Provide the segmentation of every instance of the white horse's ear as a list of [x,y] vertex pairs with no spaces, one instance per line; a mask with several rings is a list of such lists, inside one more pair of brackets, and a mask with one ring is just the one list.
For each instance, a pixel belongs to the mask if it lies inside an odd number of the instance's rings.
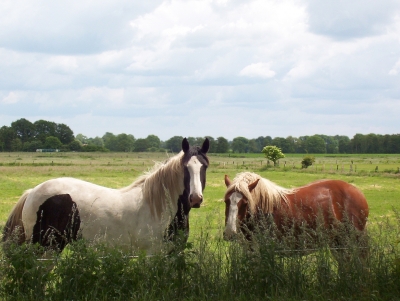
[[260,179],[258,179],[252,183],[248,185],[248,188],[250,192],[256,187]]
[[185,138],[182,140],[182,149],[184,153],[187,153],[189,150],[189,146],[190,148],[188,140]]
[[204,154],[208,152],[209,151],[210,143],[208,138],[206,138],[202,145],[201,150]]
[[224,179],[226,187],[229,187],[231,184],[232,183],[228,176],[229,175],[225,175],[225,178]]

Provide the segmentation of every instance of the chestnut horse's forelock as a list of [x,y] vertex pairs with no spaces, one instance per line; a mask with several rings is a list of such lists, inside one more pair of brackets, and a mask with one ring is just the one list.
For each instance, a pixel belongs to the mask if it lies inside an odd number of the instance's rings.
[[[248,201],[250,213],[253,214],[260,209],[262,213],[272,213],[274,208],[281,208],[282,202],[288,203],[288,195],[295,193],[297,189],[292,189],[284,188],[254,173],[248,172],[243,172],[236,175],[231,184],[227,189],[225,196],[229,195],[235,191],[241,193]],[[250,192],[248,186],[258,180],[259,181],[255,188]]]

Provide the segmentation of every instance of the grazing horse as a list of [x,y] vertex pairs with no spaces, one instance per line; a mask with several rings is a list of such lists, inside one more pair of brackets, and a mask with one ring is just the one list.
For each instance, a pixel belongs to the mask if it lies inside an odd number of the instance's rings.
[[238,226],[247,239],[251,240],[252,230],[263,221],[269,220],[270,226],[274,225],[280,238],[290,235],[298,236],[303,228],[315,230],[320,226],[330,233],[329,240],[331,249],[343,247],[343,233],[334,234],[340,225],[349,225],[355,232],[360,234],[364,231],[369,211],[367,202],[362,192],[351,184],[338,180],[320,180],[301,187],[290,189],[284,188],[254,173],[244,172],[238,174],[232,181],[225,174],[225,183],[227,187],[224,200],[226,205],[224,238],[228,240],[234,237],[238,232]]
[[177,224],[176,228],[183,228],[186,224],[179,224],[174,217],[181,215],[188,216],[190,208],[198,208],[203,200],[203,191],[206,180],[206,170],[209,163],[207,155],[210,140],[206,139],[201,147],[191,147],[185,137],[182,142],[182,151],[164,162],[156,164],[153,169],[143,175],[130,185],[121,189],[111,189],[73,178],[59,178],[46,181],[25,192],[12,210],[3,231],[3,241],[7,241],[12,237],[17,239],[18,243],[28,242],[37,243],[43,246],[62,250],[67,243],[80,237],[91,240],[98,238],[129,250],[143,250],[149,253],[157,252],[165,240],[165,234],[171,226]]

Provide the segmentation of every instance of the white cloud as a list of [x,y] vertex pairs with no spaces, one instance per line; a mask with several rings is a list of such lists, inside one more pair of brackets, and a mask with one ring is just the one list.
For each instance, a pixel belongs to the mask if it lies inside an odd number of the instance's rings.
[[19,101],[19,97],[17,93],[12,91],[10,92],[9,92],[7,96],[4,97],[1,101],[1,103],[8,104],[13,104],[18,102]]
[[398,74],[400,70],[400,58],[395,64],[391,70],[389,71],[389,75],[394,76],[398,75]]
[[[145,137],[151,133],[166,139],[185,131],[185,135],[209,135],[233,137],[239,134],[250,138],[262,135],[280,136],[314,134],[315,128],[330,134],[337,129],[348,135],[372,129],[368,120],[384,124],[375,128],[388,133],[397,131],[397,118],[400,108],[392,105],[393,114],[385,120],[375,117],[377,109],[368,105],[372,103],[392,103],[400,98],[400,58],[400,9],[395,0],[369,1],[366,5],[364,1],[268,0],[209,0],[205,1],[185,0],[160,0],[136,2],[125,0],[95,2],[86,0],[74,1],[66,3],[40,0],[34,4],[27,0],[5,1],[0,2],[0,108],[3,120],[29,116],[52,120],[56,116],[76,131],[89,136],[101,136],[105,131],[128,132],[138,137]],[[240,125],[232,125],[228,132],[225,126],[226,121],[239,114],[243,115]],[[283,126],[281,120],[287,114],[295,115],[299,111],[302,115],[291,118]],[[266,126],[255,131],[254,124],[263,124],[268,119]]]
[[270,64],[268,63],[264,63],[261,62],[257,63],[251,64],[243,68],[239,73],[239,75],[244,76],[253,77],[270,78],[274,77],[276,73],[272,70],[270,68]]

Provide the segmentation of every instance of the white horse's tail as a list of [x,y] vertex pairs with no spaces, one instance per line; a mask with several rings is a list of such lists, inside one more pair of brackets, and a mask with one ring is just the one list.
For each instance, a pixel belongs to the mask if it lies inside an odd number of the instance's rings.
[[33,189],[28,189],[30,190],[25,191],[16,204],[12,210],[3,229],[3,236],[2,241],[5,242],[11,238],[11,237],[15,237],[17,244],[22,244],[26,240],[25,236],[25,232],[22,221],[22,210],[26,201],[27,197],[32,190]]

